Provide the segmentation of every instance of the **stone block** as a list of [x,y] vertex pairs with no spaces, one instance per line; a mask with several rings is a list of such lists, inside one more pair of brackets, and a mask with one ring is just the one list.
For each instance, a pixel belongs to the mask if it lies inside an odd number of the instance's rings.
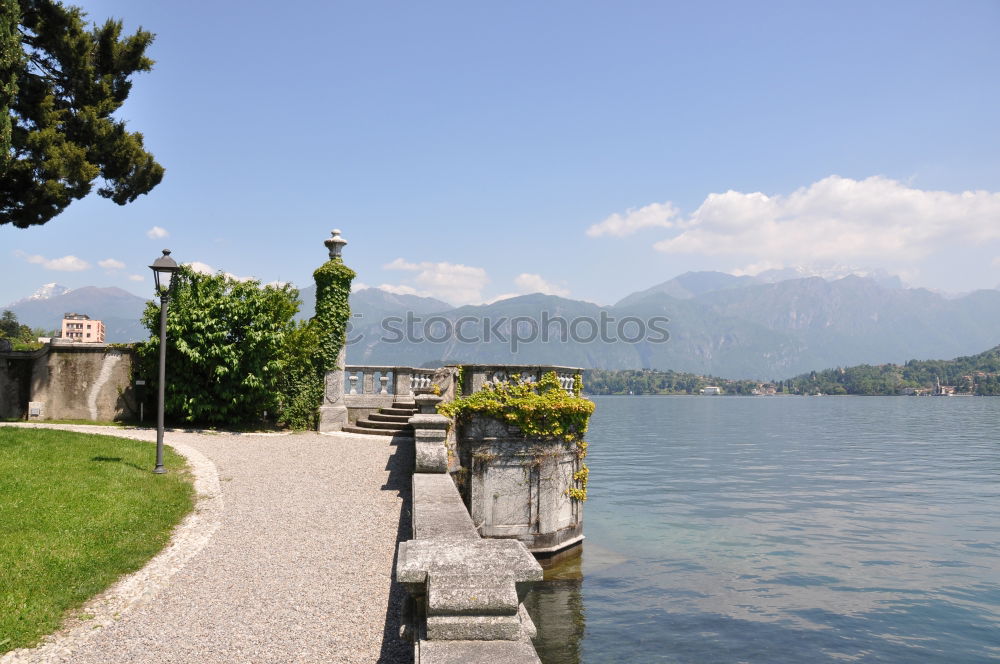
[[480,616],[432,616],[428,615],[426,629],[427,639],[434,640],[451,640],[492,641],[497,640],[516,641],[521,638],[521,625],[517,616],[498,616],[494,615]]
[[459,571],[472,575],[499,574],[510,574],[516,584],[541,581],[543,577],[542,568],[521,542],[514,540],[480,540],[417,539],[399,543],[397,563],[397,579],[402,583],[426,583],[429,574]]
[[[435,414],[418,414],[411,417],[408,422],[414,428],[415,448],[415,473],[447,473],[448,467],[448,458],[446,445],[447,429],[450,423],[446,417]],[[417,395],[418,403],[424,395]]]
[[318,430],[322,432],[339,431],[348,423],[348,411],[346,405],[337,405],[333,406],[321,406],[319,409],[319,419]]
[[427,612],[428,616],[451,615],[517,615],[519,604],[513,578],[510,574],[502,574],[472,575],[459,572],[440,572],[429,576],[427,588]]
[[448,465],[447,451],[443,441],[437,442],[426,442],[418,439],[415,443],[415,463],[414,472],[419,473],[437,473],[447,475]]
[[428,415],[437,415],[436,407],[442,400],[441,396],[433,394],[418,394],[414,396],[414,402],[419,409],[421,414]]
[[433,641],[421,640],[417,647],[416,664],[542,664],[531,643],[527,640],[513,641]]

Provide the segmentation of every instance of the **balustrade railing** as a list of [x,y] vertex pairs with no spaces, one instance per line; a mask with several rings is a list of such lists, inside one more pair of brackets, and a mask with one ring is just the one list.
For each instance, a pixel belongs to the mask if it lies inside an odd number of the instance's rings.
[[[409,399],[419,390],[431,387],[435,373],[434,369],[397,366],[359,365],[346,365],[344,392],[346,396],[395,396],[399,398]],[[480,391],[488,384],[496,384],[512,380],[516,375],[520,381],[531,383],[539,381],[544,374],[555,371],[561,387],[569,393],[573,392],[576,376],[584,372],[581,368],[547,365],[462,365],[463,379],[462,393],[466,395]],[[444,385],[441,391],[447,391]]]
[[573,392],[576,375],[583,374],[583,369],[579,368],[549,365],[463,365],[464,377],[464,394],[468,395],[482,390],[485,385],[507,382],[517,375],[520,381],[530,383],[538,382],[543,375],[552,372],[556,374],[561,387],[569,393]]
[[350,395],[412,397],[416,390],[430,387],[434,373],[434,369],[427,369],[410,367],[363,365],[347,365],[344,370],[345,378],[344,393]]

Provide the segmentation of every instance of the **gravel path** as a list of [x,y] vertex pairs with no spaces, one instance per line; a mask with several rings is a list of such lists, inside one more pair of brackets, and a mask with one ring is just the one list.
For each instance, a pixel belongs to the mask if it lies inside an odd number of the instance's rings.
[[[392,578],[396,542],[409,536],[409,472],[412,467],[412,445],[398,445],[383,437],[316,433],[271,435],[168,432],[164,440],[181,452],[191,451],[215,465],[221,496],[202,487],[195,527],[187,523],[179,529],[175,558],[132,589],[133,600],[125,610],[67,630],[41,649],[11,653],[2,662],[70,662],[77,664],[156,663],[209,663],[413,662],[412,647],[398,637],[399,606],[406,593]],[[67,426],[61,428],[155,440],[155,431],[109,429],[105,427]],[[179,541],[190,526],[189,544]]]

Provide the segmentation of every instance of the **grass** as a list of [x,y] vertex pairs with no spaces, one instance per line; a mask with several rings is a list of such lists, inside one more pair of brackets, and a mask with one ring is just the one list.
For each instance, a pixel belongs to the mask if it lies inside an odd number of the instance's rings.
[[148,443],[109,436],[0,426],[0,653],[37,644],[41,637],[54,631],[89,598],[103,591],[122,575],[137,570],[166,545],[173,527],[192,509],[194,498],[192,479],[181,456],[165,448],[166,475],[152,474],[156,448]]

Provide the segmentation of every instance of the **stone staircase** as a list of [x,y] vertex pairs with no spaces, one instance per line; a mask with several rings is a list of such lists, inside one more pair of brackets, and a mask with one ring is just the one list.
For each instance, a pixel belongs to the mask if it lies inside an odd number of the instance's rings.
[[413,428],[408,423],[409,418],[419,411],[414,403],[394,402],[391,407],[383,407],[376,413],[372,413],[365,418],[359,420],[353,425],[344,425],[341,431],[373,435],[413,437]]

